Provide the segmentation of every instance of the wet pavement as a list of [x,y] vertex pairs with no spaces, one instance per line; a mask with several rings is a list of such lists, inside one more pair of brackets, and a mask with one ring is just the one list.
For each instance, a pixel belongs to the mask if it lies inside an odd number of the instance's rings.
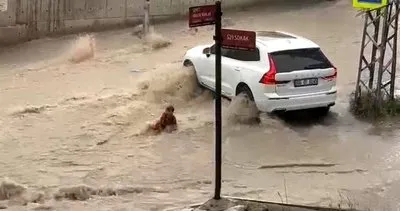
[[[188,30],[185,20],[155,26],[157,32],[172,41],[172,45],[163,49],[153,49],[131,34],[131,29],[99,33],[95,33],[96,49],[94,58],[78,64],[69,63],[71,47],[88,45],[83,40],[75,44],[76,36],[43,39],[0,50],[0,175],[28,187],[31,199],[35,193],[43,193],[42,204],[28,203],[28,209],[83,210],[178,210],[186,205],[205,201],[212,196],[213,160],[213,102],[211,94],[207,92],[195,96],[195,79],[192,71],[181,67],[181,58],[187,49],[196,45],[212,42],[212,27],[203,27],[197,33]],[[225,13],[231,28],[255,30],[283,30],[310,38],[319,44],[338,69],[339,100],[329,116],[323,119],[313,118],[306,114],[292,113],[283,118],[262,115],[262,125],[251,126],[225,121],[223,131],[223,194],[278,202],[378,210],[398,210],[400,198],[398,129],[394,126],[377,127],[357,120],[348,113],[348,96],[355,86],[363,18],[357,16],[349,1],[305,1],[300,7],[297,1],[288,0],[239,11]],[[147,122],[158,118],[167,102],[175,105],[180,130],[173,134],[151,136],[140,134]],[[22,202],[31,201],[21,194],[18,200],[2,201],[11,210],[21,210]],[[237,107],[231,106],[234,102],[224,101],[224,120],[235,114]],[[53,200],[53,195],[61,191],[61,200]],[[87,194],[92,197],[75,197]]]

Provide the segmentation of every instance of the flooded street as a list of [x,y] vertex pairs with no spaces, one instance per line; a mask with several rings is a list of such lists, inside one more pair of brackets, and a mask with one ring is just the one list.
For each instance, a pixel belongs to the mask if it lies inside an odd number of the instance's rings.
[[[0,205],[11,210],[74,210],[117,210],[180,210],[187,205],[207,201],[212,195],[214,135],[213,126],[214,112],[212,95],[206,91],[198,96],[194,71],[182,67],[182,57],[187,49],[199,44],[212,43],[213,27],[203,27],[196,33],[187,29],[187,22],[183,20],[155,26],[156,31],[172,42],[171,46],[161,49],[153,49],[132,34],[132,29],[95,33],[95,58],[79,63],[71,63],[71,50],[88,45],[84,37],[77,41],[77,36],[36,40],[10,48],[0,49],[0,176],[11,180],[7,187],[22,183],[26,187],[14,187],[14,193],[8,192],[0,183],[0,201]],[[281,30],[301,35],[317,42],[338,69],[338,101],[329,116],[323,120],[297,114],[284,118],[273,118],[263,114],[261,126],[251,126],[225,121],[223,131],[223,195],[257,199],[268,201],[312,205],[379,210],[400,210],[400,157],[399,130],[394,126],[379,128],[356,120],[348,112],[348,95],[354,90],[363,22],[348,0],[328,1],[307,0],[300,6],[297,0],[289,0],[239,11],[223,13],[230,28],[257,30]],[[176,133],[153,136],[142,134],[147,122],[156,120],[169,102],[175,106],[179,129]],[[237,110],[232,101],[223,101],[224,121]],[[16,189],[27,187],[27,193],[20,195]]]

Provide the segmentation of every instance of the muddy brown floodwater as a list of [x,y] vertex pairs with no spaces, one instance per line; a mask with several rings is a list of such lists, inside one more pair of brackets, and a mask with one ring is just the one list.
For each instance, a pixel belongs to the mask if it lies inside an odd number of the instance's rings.
[[[0,206],[12,210],[180,210],[187,205],[205,201],[212,196],[213,156],[213,98],[209,92],[198,93],[192,69],[182,68],[181,59],[187,48],[212,41],[212,27],[203,27],[197,33],[188,30],[186,20],[154,26],[156,30],[172,42],[169,47],[155,50],[132,35],[131,29],[94,34],[95,45],[93,58],[79,63],[71,63],[71,51],[75,44],[76,36],[43,39],[0,50],[0,177],[6,178],[0,185]],[[339,98],[330,115],[324,119],[310,118],[299,113],[283,118],[270,118],[263,114],[261,126],[250,126],[231,121],[233,116],[242,110],[240,100],[224,101],[223,158],[223,194],[233,196],[299,204],[365,208],[373,210],[398,210],[400,198],[400,157],[399,131],[395,126],[380,128],[355,120],[347,111],[349,93],[354,89],[362,25],[362,20],[351,7],[351,2],[345,0],[331,1],[292,1],[288,0],[239,11],[225,13],[231,28],[255,30],[282,30],[302,35],[317,42],[339,69],[338,84]],[[142,133],[146,123],[158,118],[167,102],[175,105],[179,128],[177,133],[151,136]],[[85,46],[85,41],[79,40],[78,45]]]

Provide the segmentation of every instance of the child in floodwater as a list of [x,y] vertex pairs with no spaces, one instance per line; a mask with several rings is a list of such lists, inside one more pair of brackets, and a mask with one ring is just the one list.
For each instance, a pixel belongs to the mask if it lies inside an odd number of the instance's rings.
[[160,133],[164,131],[170,133],[173,131],[177,130],[177,123],[176,119],[174,115],[174,107],[171,105],[169,105],[162,114],[159,120],[153,124],[151,125],[151,129],[156,132],[159,133]]

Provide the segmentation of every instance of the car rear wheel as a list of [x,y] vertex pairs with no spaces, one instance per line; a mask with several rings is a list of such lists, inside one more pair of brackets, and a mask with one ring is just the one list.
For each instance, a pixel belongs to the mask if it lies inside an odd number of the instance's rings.
[[239,87],[237,92],[237,96],[240,95],[244,96],[247,99],[251,101],[254,101],[254,97],[250,89],[247,85],[243,85]]
[[260,112],[255,104],[253,95],[250,89],[247,85],[243,85],[238,88],[237,92],[237,96],[242,96],[245,98],[243,99],[238,99],[240,100],[244,100],[245,105],[244,110],[244,115],[243,115],[238,119],[241,123],[253,125],[251,124],[259,124],[261,123]]

